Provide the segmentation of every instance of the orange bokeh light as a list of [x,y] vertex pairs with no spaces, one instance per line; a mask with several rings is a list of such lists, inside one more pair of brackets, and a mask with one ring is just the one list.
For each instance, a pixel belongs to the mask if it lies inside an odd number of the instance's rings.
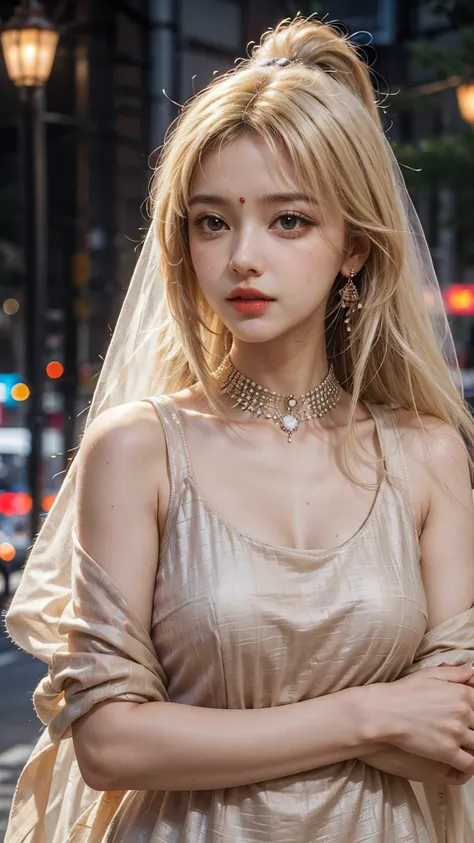
[[64,368],[61,363],[56,361],[51,361],[46,367],[46,372],[48,376],[52,379],[57,379],[61,377],[64,372]]
[[447,313],[451,315],[459,314],[474,315],[474,285],[451,285],[443,294]]
[[6,562],[11,562],[14,558],[16,554],[15,548],[11,543],[4,543],[0,544],[0,559]]
[[30,389],[26,384],[22,383],[17,383],[12,387],[11,392],[11,397],[16,401],[20,402],[28,399],[30,395]]
[[43,497],[42,503],[43,511],[48,513],[51,509],[54,503],[55,499],[56,496],[51,494],[52,495],[47,495]]

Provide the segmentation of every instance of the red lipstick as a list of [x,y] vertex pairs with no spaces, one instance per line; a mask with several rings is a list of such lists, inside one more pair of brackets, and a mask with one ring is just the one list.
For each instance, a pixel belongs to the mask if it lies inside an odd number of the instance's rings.
[[263,314],[274,300],[256,288],[249,288],[237,287],[232,292],[228,298],[228,300],[237,312],[250,315],[258,315]]

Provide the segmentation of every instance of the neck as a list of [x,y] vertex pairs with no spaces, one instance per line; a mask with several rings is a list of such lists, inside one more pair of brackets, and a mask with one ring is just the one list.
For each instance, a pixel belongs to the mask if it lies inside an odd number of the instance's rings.
[[277,343],[241,343],[235,340],[230,355],[233,364],[237,370],[258,384],[274,392],[287,396],[292,394],[297,397],[313,389],[323,381],[328,371],[329,366],[324,345],[310,350],[307,346],[299,347],[296,343],[294,348],[288,349],[282,341],[278,348]]

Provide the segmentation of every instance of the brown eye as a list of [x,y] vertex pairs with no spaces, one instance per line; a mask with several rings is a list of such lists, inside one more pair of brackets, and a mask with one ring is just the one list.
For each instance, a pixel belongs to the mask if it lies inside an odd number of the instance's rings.
[[302,233],[304,229],[313,224],[311,221],[299,213],[291,213],[281,214],[277,217],[272,225],[281,231],[288,233]]
[[199,218],[195,221],[195,225],[199,228],[201,228],[203,232],[208,233],[218,233],[226,229],[226,225],[221,218],[213,215],[206,215]]
[[224,223],[219,218],[215,217],[208,217],[207,220],[209,229],[212,231],[216,231],[220,230],[220,226]]
[[283,229],[287,231],[293,231],[295,228],[298,221],[298,218],[292,215],[281,216],[280,218]]

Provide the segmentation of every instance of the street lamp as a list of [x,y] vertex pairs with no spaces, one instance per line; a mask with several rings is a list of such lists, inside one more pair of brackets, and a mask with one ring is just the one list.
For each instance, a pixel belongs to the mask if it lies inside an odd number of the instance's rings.
[[456,90],[458,106],[462,117],[474,129],[474,82],[458,85]]
[[57,30],[44,16],[42,6],[34,0],[23,3],[15,9],[14,14],[1,29],[1,39],[6,67],[9,77],[17,87],[43,87],[49,79],[55,55],[59,34]]
[[42,439],[44,420],[42,400],[44,339],[45,333],[44,323],[47,300],[47,229],[46,154],[44,115],[44,86],[48,80],[53,64],[59,33],[44,15],[42,4],[33,0],[26,1],[16,7],[13,16],[0,28],[0,37],[8,75],[20,90],[21,112],[21,148],[23,183],[25,269],[26,287],[26,377],[31,393],[28,402],[28,426],[31,437],[31,446],[28,463],[29,486],[32,499],[31,521],[32,539],[36,534],[40,523],[42,491]]

